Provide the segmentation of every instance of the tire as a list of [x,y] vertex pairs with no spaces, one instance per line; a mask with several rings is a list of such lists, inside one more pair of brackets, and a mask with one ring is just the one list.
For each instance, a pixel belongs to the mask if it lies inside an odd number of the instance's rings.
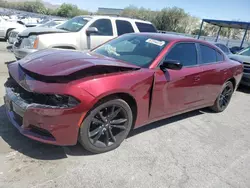
[[213,111],[217,112],[221,112],[225,110],[230,102],[232,95],[234,91],[234,87],[232,82],[231,81],[227,81],[223,86],[221,91],[219,95],[214,103],[215,104],[211,107],[210,107]]
[[8,31],[7,29],[5,40],[6,38],[6,42],[9,38],[10,32],[14,29],[9,29]]
[[[85,149],[93,153],[101,153],[110,151],[118,147],[128,135],[132,126],[133,122],[133,116],[132,111],[130,107],[124,100],[117,98],[107,100],[103,101],[94,107],[89,112],[80,127],[78,140]],[[117,113],[116,117],[114,115]]]

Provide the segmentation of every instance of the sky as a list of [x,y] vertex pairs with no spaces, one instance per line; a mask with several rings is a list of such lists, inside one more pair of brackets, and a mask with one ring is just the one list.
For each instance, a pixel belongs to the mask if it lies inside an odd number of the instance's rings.
[[165,7],[171,7],[175,6],[183,9],[187,12],[194,16],[201,18],[213,19],[230,20],[250,21],[250,0],[89,0],[49,0],[49,2],[59,4],[64,3],[69,3],[76,4],[79,8],[84,9],[91,11],[96,11],[98,7],[113,8],[118,8],[122,9],[130,5],[133,5],[139,7],[149,8],[153,10],[159,10]]

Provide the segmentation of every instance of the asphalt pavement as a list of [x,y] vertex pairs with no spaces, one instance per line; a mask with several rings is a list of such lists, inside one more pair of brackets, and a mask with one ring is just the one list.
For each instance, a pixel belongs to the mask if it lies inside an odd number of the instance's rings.
[[165,188],[169,187],[178,188],[250,188],[250,88],[242,88],[234,94],[231,103],[225,112],[217,114],[205,109],[195,111],[147,125],[134,131],[116,150],[103,154],[93,155],[84,150],[79,144],[71,147],[61,147],[43,144],[29,139],[23,136],[8,122],[3,103],[4,89],[3,85],[8,76],[6,65],[15,60],[14,55],[6,51],[6,45],[5,41],[0,41],[0,188],[19,188],[24,187],[49,188],[53,187],[62,188],[72,187],[77,188],[153,188]]

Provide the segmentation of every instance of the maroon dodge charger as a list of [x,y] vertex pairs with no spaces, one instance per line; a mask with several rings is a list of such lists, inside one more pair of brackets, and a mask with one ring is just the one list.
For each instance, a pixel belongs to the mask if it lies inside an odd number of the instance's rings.
[[4,98],[8,117],[13,125],[24,135],[30,138],[41,142],[58,145],[74,145],[79,141],[85,149],[95,153],[106,152],[119,146],[131,130],[152,122],[197,109],[209,107],[216,112],[222,112],[228,105],[233,93],[237,87],[242,76],[243,67],[240,63],[230,60],[218,47],[206,42],[184,37],[153,33],[142,33],[140,34],[126,34],[108,42],[88,52],[83,52],[64,50],[45,50],[34,53],[19,61],[8,65],[10,76],[5,84],[6,94]]

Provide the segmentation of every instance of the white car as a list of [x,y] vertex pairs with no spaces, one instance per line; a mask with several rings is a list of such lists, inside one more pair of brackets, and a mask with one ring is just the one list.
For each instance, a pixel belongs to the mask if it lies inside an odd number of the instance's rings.
[[13,21],[14,22],[10,21],[7,21],[3,19],[0,16],[0,38],[5,39],[7,40],[9,36],[11,30],[16,29],[16,28],[21,29],[26,28],[26,26]]
[[[11,48],[15,41],[16,43],[18,35],[18,34],[23,31],[27,29],[31,29],[30,28],[18,28],[11,31],[9,35],[8,41],[8,45],[7,49],[13,50]],[[47,27],[45,28],[55,27],[64,23],[67,20],[61,19],[54,19],[49,21],[44,24],[42,24],[35,27]]]
[[17,42],[13,46],[13,51],[17,59],[20,59],[31,53],[47,48],[60,48],[64,49],[85,50],[95,47],[113,38],[126,33],[141,32],[157,32],[156,28],[152,24],[151,22],[140,20],[135,19],[118,17],[102,16],[77,16],[60,25],[55,28],[41,28],[35,27],[22,31],[24,32],[19,33]]

